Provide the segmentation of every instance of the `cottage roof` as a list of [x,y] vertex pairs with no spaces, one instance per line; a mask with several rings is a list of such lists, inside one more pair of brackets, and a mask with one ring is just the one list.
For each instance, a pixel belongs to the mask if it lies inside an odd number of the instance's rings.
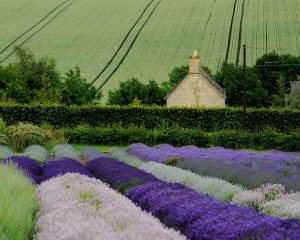
[[[199,77],[205,80],[212,88],[216,90],[216,91],[220,96],[224,98],[226,97],[226,93],[224,89],[214,80],[212,78],[209,74],[200,67],[199,70],[199,74],[198,72]],[[165,99],[169,98],[180,85],[188,78],[190,74],[192,74],[193,73],[188,73],[188,74],[185,78],[180,81],[178,85],[171,90],[165,98]]]

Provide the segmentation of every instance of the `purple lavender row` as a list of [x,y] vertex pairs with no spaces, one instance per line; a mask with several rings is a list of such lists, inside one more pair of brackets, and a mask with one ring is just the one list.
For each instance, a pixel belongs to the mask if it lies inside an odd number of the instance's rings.
[[[224,203],[206,195],[198,193],[179,184],[170,184],[159,182],[149,174],[151,178],[147,178],[144,184],[139,183],[135,188],[133,185],[126,195],[138,205],[145,210],[150,212],[168,226],[179,230],[191,239],[284,239],[297,239],[299,236],[299,230],[300,222],[297,220],[282,220],[257,213],[254,209],[252,209]],[[113,188],[118,189],[119,186],[132,180],[133,176],[137,169],[134,168],[110,158],[100,158],[91,161],[88,165],[88,169],[92,172],[94,176],[110,184]],[[144,173],[138,176],[144,178]],[[224,223],[223,227],[219,226]],[[276,228],[276,232],[272,231]]]
[[163,162],[167,161],[169,157],[176,156],[185,159],[220,159],[229,162],[233,163],[246,164],[253,163],[253,161],[259,161],[276,164],[288,165],[298,162],[300,159],[300,153],[298,154],[295,153],[291,154],[288,153],[284,154],[282,152],[276,153],[276,151],[264,153],[252,152],[248,152],[233,150],[226,149],[222,147],[204,148],[200,148],[193,146],[187,146],[179,148],[176,148],[171,145],[167,144],[163,144],[152,147],[148,147],[147,145],[139,143],[140,144],[133,144],[128,148],[129,153],[135,155],[139,155],[143,156],[143,159],[150,161]]
[[9,164],[7,163],[12,163],[18,166],[19,169],[35,184],[39,183],[39,176],[41,173],[41,169],[40,164],[36,161],[28,157],[20,156],[13,156],[6,159],[7,160],[0,162],[2,163]]
[[90,161],[87,165],[87,169],[91,172],[93,176],[109,184],[111,187],[120,192],[123,193],[132,187],[151,181],[160,181],[156,177],[142,170],[140,170],[125,163],[119,161],[115,159],[111,158],[94,148],[89,147],[84,149],[81,153],[85,158]]
[[153,161],[161,163],[165,163],[172,157],[178,157],[177,166],[193,171],[200,174],[204,174],[210,176],[222,178],[233,183],[241,184],[249,188],[255,188],[265,183],[279,183],[284,184],[287,190],[300,190],[299,179],[300,181],[299,161],[299,157],[296,153],[290,154],[282,154],[247,152],[228,150],[220,147],[205,149],[198,148],[194,146],[188,146],[180,148],[176,148],[168,144],[158,145],[152,148],[142,144],[134,144],[129,147],[128,151],[129,153],[147,161]]
[[60,160],[54,161],[49,162],[41,168],[41,175],[39,179],[39,183],[41,183],[57,176],[66,174],[67,173],[77,173],[88,176],[88,177],[92,177],[92,176],[89,172],[79,161],[69,158],[61,158]]
[[104,182],[108,183],[111,187],[122,193],[126,192],[131,188],[138,185],[153,181],[159,181],[157,178],[150,174],[112,158],[106,157],[100,157],[91,161],[87,164],[87,168],[94,177]]
[[150,182],[131,189],[126,195],[130,199],[142,208],[161,220],[166,226],[174,228],[180,231],[190,239],[222,240],[255,239],[261,239],[284,240],[282,239],[296,240],[300,239],[300,219],[290,219],[283,220],[261,214],[254,209],[225,203],[208,196],[187,188],[180,184],[173,184],[161,182]]

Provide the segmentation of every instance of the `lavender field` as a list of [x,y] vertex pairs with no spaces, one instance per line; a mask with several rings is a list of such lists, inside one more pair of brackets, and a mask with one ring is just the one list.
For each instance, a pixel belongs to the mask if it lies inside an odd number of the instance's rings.
[[188,146],[177,148],[167,144],[159,145],[152,148],[142,144],[134,144],[129,147],[128,152],[146,161],[152,161],[160,163],[167,163],[175,159],[175,163],[179,168],[188,169],[198,174],[221,178],[233,183],[242,185],[251,189],[258,187],[262,184],[269,183],[280,183],[284,185],[287,190],[300,190],[300,153],[289,153],[273,150],[265,152],[251,152],[231,150],[225,149],[221,147],[217,147],[205,149],[192,146]]
[[[8,211],[0,210],[0,239],[162,239],[227,239],[273,239],[278,240],[287,239],[300,240],[300,194],[299,190],[300,168],[300,153],[285,153],[274,150],[263,152],[234,151],[218,147],[205,149],[189,146],[178,148],[165,144],[152,147],[142,144],[133,144],[126,150],[115,149],[108,153],[103,153],[89,146],[78,153],[71,145],[63,144],[55,147],[51,156],[43,146],[30,146],[20,155],[5,147],[0,149],[1,158],[0,172],[4,172],[11,167],[10,174],[16,179],[23,179],[7,185],[18,186],[23,195],[31,189],[31,209],[28,204],[28,200],[16,199],[24,209],[18,210],[18,218],[11,218],[9,222],[2,223],[5,215],[9,214],[13,215],[14,192],[4,187],[0,188],[0,203],[5,205]],[[0,182],[9,182],[6,174],[0,174]],[[22,224],[18,219],[27,219],[26,223]]]

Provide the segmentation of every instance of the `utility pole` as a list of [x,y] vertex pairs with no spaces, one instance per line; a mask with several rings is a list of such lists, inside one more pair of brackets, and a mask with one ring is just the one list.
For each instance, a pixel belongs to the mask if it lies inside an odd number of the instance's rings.
[[246,46],[244,43],[243,48],[243,129],[246,130],[247,128],[247,97],[248,79],[247,73],[246,56]]

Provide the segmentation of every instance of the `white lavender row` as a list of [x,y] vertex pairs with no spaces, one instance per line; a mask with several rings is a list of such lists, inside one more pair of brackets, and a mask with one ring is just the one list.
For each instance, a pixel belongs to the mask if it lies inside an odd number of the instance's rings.
[[256,208],[258,210],[270,215],[282,218],[300,218],[300,192],[285,194],[285,190],[283,185],[279,184],[266,184],[257,189],[243,192],[236,195],[233,199],[234,202],[240,205],[242,205]]
[[190,171],[181,169],[176,167],[168,166],[153,162],[144,162],[135,157],[128,154],[125,151],[115,150],[111,152],[112,156],[128,164],[139,168],[140,169],[152,174],[160,180],[172,183],[181,183],[199,192],[203,193],[207,193],[215,197],[230,202],[235,195],[245,191],[247,190],[241,186],[232,184],[228,182],[221,179],[209,177],[201,176]]
[[73,146],[69,144],[58,144],[60,145],[56,145],[53,149],[54,160],[56,160],[64,158],[71,158],[75,160],[80,160],[80,158],[77,152]]
[[7,159],[7,158],[15,155],[15,152],[13,151],[8,147],[4,146],[0,146],[0,160],[4,160]]
[[297,193],[294,193],[283,195],[277,198],[272,201],[266,202],[262,207],[262,211],[267,214],[283,218],[300,218],[300,192],[295,192]]
[[40,201],[40,210],[38,214],[35,239],[39,240],[41,239],[45,240],[50,239],[60,240],[69,239],[75,240],[92,239],[111,239],[109,240],[119,239],[186,239],[174,230],[165,227],[156,219],[133,204],[130,200],[111,189],[101,181],[77,174],[67,174],[63,176],[55,178],[41,184],[38,189]]
[[23,155],[30,158],[35,160],[42,164],[46,163],[48,159],[48,152],[46,148],[40,145],[32,145],[28,147],[25,150]]
[[[158,145],[154,147],[149,147],[144,144],[132,144],[128,149],[129,153],[138,157],[145,161],[152,161],[167,164],[171,162],[179,167],[190,170],[201,175],[205,174],[212,177],[216,177],[224,179],[233,183],[240,184],[250,189],[254,189],[263,184],[270,183],[279,183],[285,186],[288,191],[300,191],[300,175],[299,166],[300,154],[282,154],[280,151],[278,155],[275,150],[271,153],[247,152],[230,150],[220,147],[208,148],[208,149],[191,146],[176,148],[171,145],[166,144]],[[177,158],[177,162],[172,160]]]

